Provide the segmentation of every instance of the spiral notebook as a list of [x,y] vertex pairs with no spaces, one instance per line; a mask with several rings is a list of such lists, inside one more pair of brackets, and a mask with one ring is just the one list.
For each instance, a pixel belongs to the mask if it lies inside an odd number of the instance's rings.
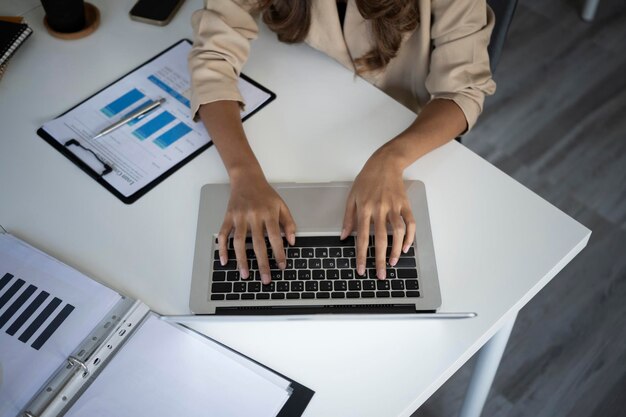
[[19,17],[8,17],[0,16],[0,78],[4,72],[9,60],[20,47],[23,43],[32,33],[32,29]]
[[164,321],[140,301],[125,297],[0,229],[0,417],[114,416],[119,417],[149,416],[154,417],[186,416],[273,417],[300,416],[313,396],[313,391],[216,341],[181,325]]

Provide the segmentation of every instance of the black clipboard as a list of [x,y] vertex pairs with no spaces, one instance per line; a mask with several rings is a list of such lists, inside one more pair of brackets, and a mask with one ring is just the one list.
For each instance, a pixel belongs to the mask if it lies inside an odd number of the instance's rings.
[[[176,164],[139,190],[129,196],[125,196],[106,181],[102,177],[112,172],[112,168],[102,161],[89,149],[82,147],[77,141],[70,139],[63,144],[55,139],[42,126],[37,130],[37,134],[101,185],[126,204],[132,204],[141,197],[179,169],[212,145],[212,141],[210,141]],[[189,39],[182,39],[147,61],[141,64],[109,84],[58,116],[57,118],[62,116],[89,100],[107,88],[151,62],[183,42],[192,43]],[[69,150],[69,146],[76,146],[80,147],[84,150],[93,154],[103,166],[102,172],[96,172],[86,163]],[[243,118],[242,122],[246,120],[255,114],[276,98],[276,94],[243,74],[239,76],[261,90],[267,93],[270,97],[262,104]]]

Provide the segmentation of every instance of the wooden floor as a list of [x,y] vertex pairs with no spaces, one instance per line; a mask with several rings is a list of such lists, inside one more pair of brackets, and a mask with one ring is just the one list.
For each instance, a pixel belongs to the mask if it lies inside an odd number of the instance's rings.
[[[499,91],[486,103],[486,109],[474,130],[464,140],[464,144],[589,228],[593,231],[588,247],[520,312],[483,414],[490,417],[609,417],[626,416],[626,0],[601,0],[597,18],[591,25],[578,18],[580,3],[563,0],[520,0],[496,76]],[[473,365],[474,359],[463,367],[415,413],[412,417],[446,417],[458,414]]]

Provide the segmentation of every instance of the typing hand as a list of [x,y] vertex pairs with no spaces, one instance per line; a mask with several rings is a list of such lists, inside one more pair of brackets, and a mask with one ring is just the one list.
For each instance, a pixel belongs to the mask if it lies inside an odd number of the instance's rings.
[[375,153],[367,162],[355,180],[347,200],[341,239],[348,236],[356,227],[357,235],[356,243],[357,249],[357,273],[361,276],[365,274],[365,270],[369,238],[370,224],[374,223],[375,243],[375,263],[378,279],[386,279],[386,262],[385,257],[388,244],[387,233],[387,223],[390,223],[393,234],[393,241],[389,258],[389,265],[394,266],[398,261],[401,249],[405,254],[413,243],[415,231],[415,223],[402,178],[402,170],[394,160],[381,154]]
[[228,257],[227,243],[229,234],[233,233],[233,244],[241,277],[246,280],[250,275],[249,266],[246,254],[246,245],[245,241],[248,230],[251,231],[253,247],[263,284],[269,284],[271,280],[267,246],[264,238],[266,230],[274,256],[280,269],[285,269],[286,263],[285,252],[281,235],[281,226],[289,243],[294,245],[296,226],[287,206],[277,193],[262,176],[247,176],[240,179],[231,181],[231,193],[226,215],[218,236],[218,241],[220,261],[222,265],[226,264]]

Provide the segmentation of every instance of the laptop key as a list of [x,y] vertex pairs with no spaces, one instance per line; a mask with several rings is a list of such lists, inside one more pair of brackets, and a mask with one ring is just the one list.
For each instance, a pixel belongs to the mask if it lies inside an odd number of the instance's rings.
[[306,259],[295,259],[294,261],[294,265],[296,269],[305,269],[308,267],[308,263]]
[[336,260],[337,269],[338,268],[342,269],[349,268],[350,268],[350,264],[349,259],[345,258],[340,258]]
[[224,294],[211,294],[211,300],[224,300],[225,296]]
[[211,288],[211,292],[214,293],[228,293],[232,292],[232,284],[230,283],[213,283]]
[[257,293],[256,295],[256,299],[268,299],[270,298],[270,294],[266,293]]
[[287,257],[290,258],[300,258],[300,249],[296,248],[288,248],[287,251]]
[[272,295],[271,293],[271,298],[274,299],[283,299],[285,298],[285,294],[283,293],[273,293]]
[[394,290],[404,290],[404,281],[402,280],[393,280],[391,283],[391,288]]
[[[291,283],[291,288],[290,288],[292,292],[296,292],[303,291],[304,289],[304,283],[301,281],[295,281]],[[311,282],[313,281],[308,281]]]
[[255,295],[250,293],[243,293],[245,294],[241,294],[241,300],[251,300],[255,298]]
[[343,257],[348,258],[355,258],[356,256],[356,251],[354,247],[348,247],[342,249]]
[[301,280],[310,280],[311,278],[311,271],[309,270],[299,270],[298,273],[298,279]]
[[391,279],[396,278],[397,274],[395,269],[387,269],[386,272],[386,278]]
[[283,276],[285,280],[295,280],[297,276],[297,274],[296,270],[286,270],[283,272]]
[[418,291],[406,291],[406,296],[409,297],[420,297],[420,292]]
[[305,283],[305,287],[306,291],[318,291],[318,282],[314,281],[308,281]]
[[236,292],[246,292],[247,287],[245,282],[237,282],[233,284],[233,291]]
[[419,285],[417,279],[409,279],[405,280],[405,286],[407,290],[415,290],[419,289]]
[[389,291],[377,291],[376,293],[376,297],[379,298],[389,298],[390,296],[390,295]]
[[391,291],[391,296],[395,298],[400,297],[404,297],[404,291]]
[[368,269],[367,272],[367,277],[369,278],[376,279],[377,277],[377,273],[376,269]]
[[354,279],[355,273],[355,271],[351,269],[343,269],[345,270],[341,270],[341,279]]
[[325,271],[323,270],[317,269],[319,270],[313,270],[312,273],[312,278],[315,280],[321,280],[325,279]]
[[239,300],[239,294],[234,294],[230,293],[232,294],[226,294],[226,300]]
[[328,256],[328,249],[326,248],[319,248],[315,249],[315,256],[318,258],[327,258]]
[[334,290],[337,291],[346,291],[347,289],[347,285],[346,281],[335,281],[334,284]]
[[300,298],[300,294],[299,293],[295,293],[291,292],[289,293],[287,293],[286,296],[287,299],[298,299]]
[[321,281],[319,286],[321,291],[332,291],[333,287],[332,282],[328,281]]
[[335,269],[330,269],[326,271],[326,278],[329,279],[336,280],[334,279],[339,279],[340,273],[339,275],[339,270]]
[[415,255],[415,250],[413,246],[411,246],[407,252],[406,254],[402,252],[401,251],[400,257],[414,257]]
[[363,290],[374,290],[375,288],[375,281],[371,280],[366,280],[362,281]]
[[239,281],[241,278],[240,273],[237,271],[228,271],[227,274],[227,281]]
[[283,274],[281,270],[271,270],[270,272],[271,280],[282,280],[283,277],[282,276]]
[[414,269],[397,269],[397,274],[398,278],[417,278],[418,276],[417,271]]
[[290,290],[289,282],[281,281],[283,282],[278,282],[276,286],[277,290],[277,291],[286,292]]
[[390,288],[390,282],[387,280],[379,280],[375,283],[377,284],[377,289],[380,290],[389,290]]
[[305,292],[301,294],[301,298],[304,299],[311,299],[315,298],[315,293],[311,292]]
[[272,282],[269,284],[262,284],[262,291],[265,292],[274,292],[275,290],[275,284],[276,283]]
[[227,270],[236,270],[237,268],[237,261],[232,259],[231,258],[223,267],[221,264],[219,260],[215,261],[214,262],[213,269],[214,271]]
[[347,298],[360,298],[360,292],[356,291],[351,291],[346,293]]
[[321,269],[322,267],[322,263],[321,259],[309,259],[308,265],[309,269]]
[[330,293],[328,292],[319,292],[316,294],[316,298],[319,299],[325,299],[330,298]]
[[335,258],[339,258],[342,257],[342,249],[340,248],[329,248],[328,254],[329,252],[329,257]]
[[301,249],[301,254],[302,258],[313,258],[314,256],[314,250],[311,248],[305,248]]
[[416,267],[416,262],[414,257],[400,257],[395,267]]
[[326,269],[332,269],[336,268],[335,260],[333,259],[323,259],[323,268]]
[[361,289],[361,282],[357,280],[353,280],[355,281],[349,281],[348,284],[348,288],[349,290],[360,291]]
[[373,291],[362,291],[361,293],[361,297],[364,298],[374,298],[375,295]]
[[332,298],[345,298],[345,293],[343,292],[332,292],[331,295]]
[[215,271],[217,272],[213,272],[212,280],[215,282],[216,281],[225,281],[226,279],[226,273],[222,271]]

